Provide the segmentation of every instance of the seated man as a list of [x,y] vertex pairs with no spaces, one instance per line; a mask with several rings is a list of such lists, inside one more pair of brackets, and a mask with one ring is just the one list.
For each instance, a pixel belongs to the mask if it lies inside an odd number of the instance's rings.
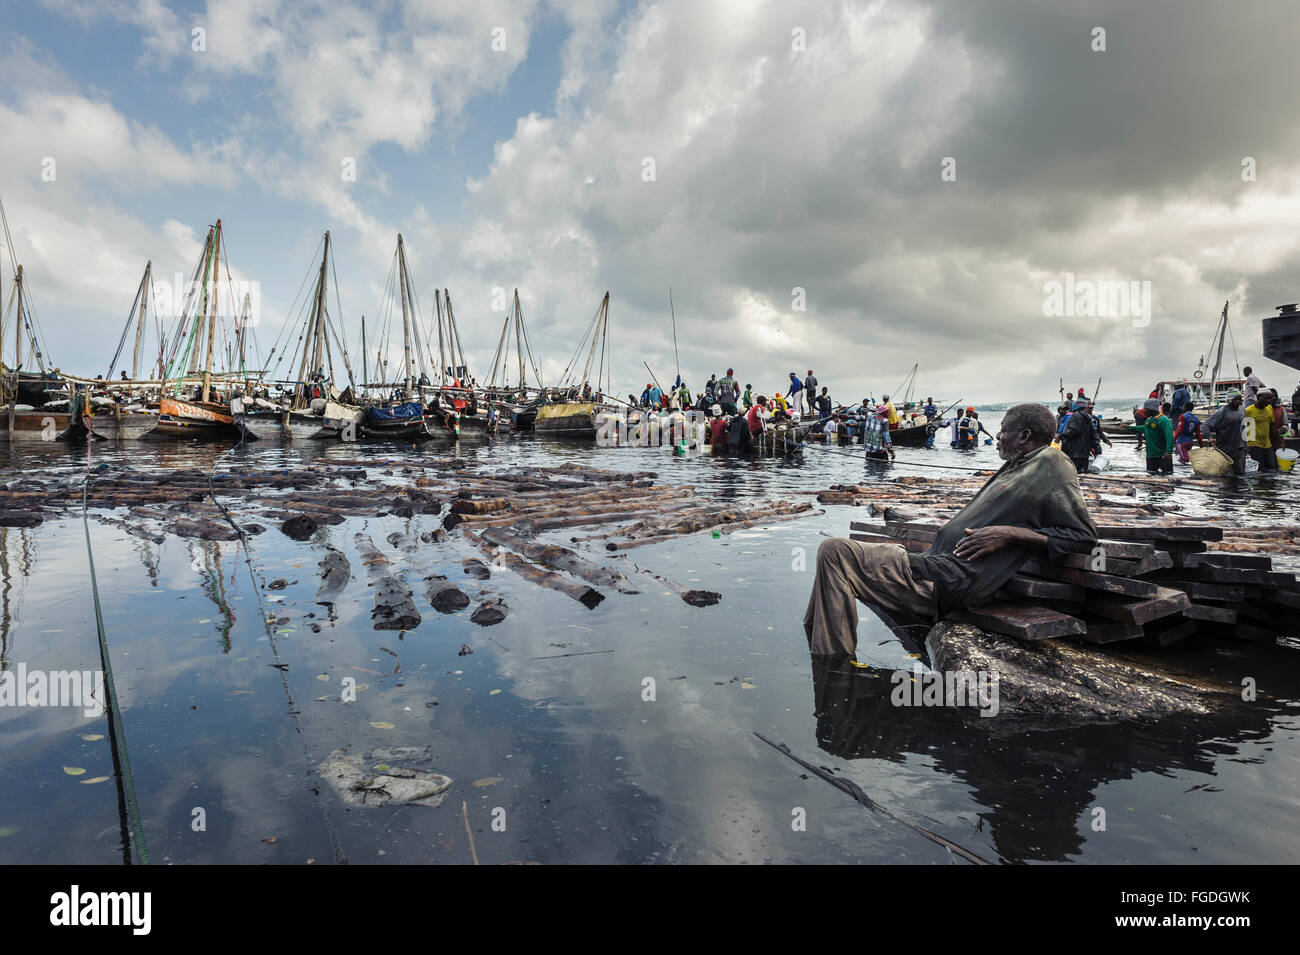
[[1006,463],[959,513],[940,528],[929,550],[910,554],[900,545],[831,538],[820,545],[814,582],[804,621],[814,655],[854,654],[857,641],[857,599],[890,610],[938,620],[951,612],[985,603],[1030,557],[1045,555],[1050,562],[1067,553],[1089,553],[1096,543],[1096,531],[1083,500],[1076,471],[1069,458],[1049,444],[1057,427],[1052,413],[1040,404],[1021,404],[1007,411],[997,437],[997,453]]

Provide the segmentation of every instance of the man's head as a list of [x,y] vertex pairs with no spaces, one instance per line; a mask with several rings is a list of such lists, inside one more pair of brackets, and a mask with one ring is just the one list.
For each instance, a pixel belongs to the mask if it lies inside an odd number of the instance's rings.
[[1243,373],[1247,376],[1251,375],[1253,373],[1253,369],[1249,366],[1245,366],[1243,369]]
[[789,374],[790,379],[792,380],[796,378],[796,373],[792,371]]
[[722,414],[722,410],[721,405],[715,404],[710,407],[710,415],[714,417],[720,417]]
[[1056,431],[1056,422],[1050,411],[1043,405],[1028,403],[1012,407],[1004,414],[1000,430],[996,437],[996,444],[999,457],[1006,461],[1015,461],[1027,453],[1049,443]]
[[1233,391],[1227,394],[1227,404],[1229,408],[1235,411],[1240,409],[1244,397],[1240,391]]
[[759,395],[756,400],[757,405],[761,407],[766,408],[768,403],[768,398],[764,395]]
[[889,394],[883,394],[882,399],[882,401],[887,402],[891,399]]
[[927,396],[927,400],[926,398],[927,403],[933,403],[933,399],[931,396]]
[[821,394],[823,395],[827,395],[828,393],[828,387],[826,386],[822,386],[821,390]]
[[814,373],[812,369],[808,369],[807,374],[809,376],[813,376]]
[[753,384],[746,384],[745,388],[747,389],[745,390],[751,390],[753,386],[751,385]]
[[1269,389],[1265,388],[1258,391],[1255,403],[1256,406],[1261,408],[1268,407],[1273,399],[1273,392]]
[[728,368],[727,371],[727,375],[729,376],[733,374],[734,373],[734,369],[732,368]]
[[1164,402],[1160,407],[1161,412],[1167,415],[1171,413],[1172,409],[1172,405],[1168,402]]

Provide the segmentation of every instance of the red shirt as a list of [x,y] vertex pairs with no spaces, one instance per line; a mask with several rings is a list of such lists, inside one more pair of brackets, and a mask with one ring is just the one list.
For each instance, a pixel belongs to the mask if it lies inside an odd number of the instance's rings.
[[724,441],[727,427],[727,420],[721,417],[717,417],[710,424],[712,440],[715,444]]
[[753,405],[747,413],[747,420],[751,433],[757,434],[763,430],[763,424],[759,414],[762,409],[759,405]]

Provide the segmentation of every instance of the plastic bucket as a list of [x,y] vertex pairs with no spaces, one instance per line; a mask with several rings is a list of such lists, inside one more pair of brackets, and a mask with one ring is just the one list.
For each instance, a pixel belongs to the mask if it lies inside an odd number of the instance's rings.
[[1292,449],[1285,448],[1277,451],[1276,456],[1279,468],[1282,472],[1288,472],[1292,470],[1297,459],[1300,458],[1300,453]]

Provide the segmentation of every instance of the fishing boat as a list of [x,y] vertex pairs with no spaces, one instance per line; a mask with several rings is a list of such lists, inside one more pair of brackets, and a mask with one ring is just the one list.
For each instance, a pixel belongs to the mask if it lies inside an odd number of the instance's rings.
[[[608,374],[606,357],[607,347],[606,342],[610,295],[607,291],[580,342],[553,397],[538,406],[533,425],[534,432],[551,437],[586,439],[595,439],[597,432],[595,417],[600,403],[590,384],[590,372],[598,354],[600,355],[596,378],[598,385],[602,376]],[[576,370],[576,359],[589,339],[590,345],[579,384],[570,382],[570,369]]]
[[[232,399],[232,412],[236,426],[248,437],[258,439],[282,438],[294,441],[338,438],[355,433],[362,420],[362,409],[352,402],[352,385],[342,391],[333,384],[334,358],[331,341],[338,345],[350,382],[352,373],[346,350],[330,319],[328,307],[328,278],[330,271],[331,236],[327,230],[322,239],[322,254],[310,310],[297,344],[301,351],[296,380],[277,390],[281,401],[269,401],[265,387],[245,398]],[[243,337],[240,341],[240,360],[243,365]],[[289,360],[299,359],[297,349]]]
[[[394,389],[387,399],[365,404],[361,426],[362,436],[375,440],[422,441],[433,437],[442,422],[430,413],[418,388],[430,381],[424,367],[425,350],[420,339],[420,326],[414,315],[414,296],[409,279],[403,236],[399,234],[390,278],[395,277],[400,299],[403,342],[403,380],[397,386],[384,382],[383,348],[376,354],[376,369],[380,383],[363,382],[362,388],[380,387],[385,390]],[[364,318],[362,319],[363,354],[366,350]],[[420,369],[419,381],[416,376],[417,364]]]
[[[214,386],[213,363],[219,300],[218,287],[222,232],[222,222],[219,218],[206,237],[196,270],[196,281],[177,324],[170,352],[170,360],[164,373],[159,406],[159,419],[154,434],[163,437],[229,437],[237,434],[230,405]],[[200,343],[206,341],[201,374],[199,370]]]
[[[81,396],[63,378],[46,367],[26,289],[23,265],[16,265],[14,276],[14,352],[12,365],[0,362],[0,398],[5,404],[5,436],[12,442],[38,442],[74,438],[85,434],[80,422]],[[21,370],[25,337],[39,371],[25,372]],[[0,343],[4,337],[3,321],[0,321]]]
[[[145,330],[148,324],[152,261],[146,265],[116,351],[103,380],[75,380],[83,386],[88,397],[82,412],[82,424],[94,438],[105,440],[139,440],[154,431],[160,421],[156,393],[159,381],[138,381]],[[126,342],[130,339],[133,327],[135,331],[130,375],[123,368],[121,381],[113,379]]]
[[[1161,403],[1172,402],[1173,392],[1185,387],[1190,394],[1193,412],[1203,419],[1225,404],[1230,393],[1244,390],[1245,380],[1240,374],[1220,378],[1225,343],[1231,336],[1228,314],[1229,303],[1225,302],[1207,353],[1200,357],[1196,370],[1188,377],[1157,381],[1151,395]],[[1109,416],[1101,420],[1101,431],[1111,436],[1133,436],[1128,427],[1135,422],[1131,415],[1126,418],[1118,416]],[[1208,357],[1213,354],[1213,363]]]

